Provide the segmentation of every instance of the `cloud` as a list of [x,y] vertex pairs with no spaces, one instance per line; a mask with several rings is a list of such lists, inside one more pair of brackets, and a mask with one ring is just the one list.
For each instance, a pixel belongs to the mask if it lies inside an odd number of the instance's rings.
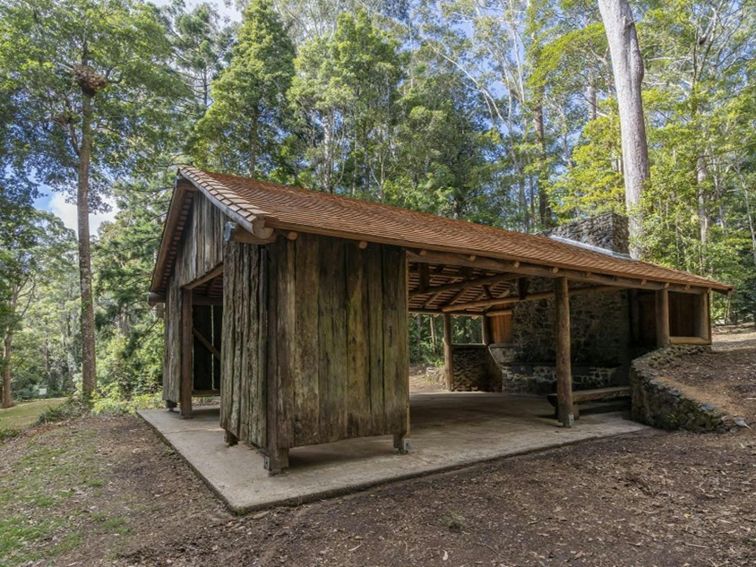
[[[71,203],[66,202],[65,194],[59,193],[53,193],[50,198],[48,207],[51,212],[60,218],[65,226],[77,232],[77,212],[76,205]],[[114,201],[108,200],[110,207],[110,211],[103,213],[95,213],[89,215],[90,229],[90,234],[97,234],[100,227],[103,222],[110,221],[114,219],[117,212],[117,208]]]

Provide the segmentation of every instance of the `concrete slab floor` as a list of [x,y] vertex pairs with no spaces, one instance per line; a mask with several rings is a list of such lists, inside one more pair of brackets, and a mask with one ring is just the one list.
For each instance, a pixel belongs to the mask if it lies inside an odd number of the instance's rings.
[[296,504],[354,491],[383,483],[455,468],[517,454],[550,448],[589,439],[618,435],[649,429],[643,425],[625,419],[621,413],[583,414],[573,428],[560,428],[553,417],[553,408],[542,398],[490,393],[444,393],[414,394],[411,398],[411,446],[409,454],[401,455],[393,450],[391,436],[351,439],[329,444],[296,448],[290,451],[290,468],[283,474],[271,477],[263,467],[263,456],[249,446],[226,447],[217,409],[197,409],[194,419],[184,420],[178,414],[162,410],[143,410],[138,413],[175,449],[234,512],[239,513],[280,505]]

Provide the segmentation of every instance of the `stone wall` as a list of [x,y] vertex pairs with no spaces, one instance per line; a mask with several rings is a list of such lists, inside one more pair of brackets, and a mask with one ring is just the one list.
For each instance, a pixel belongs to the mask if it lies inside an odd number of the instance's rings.
[[654,351],[634,360],[630,370],[630,380],[632,399],[632,417],[637,421],[663,429],[683,429],[693,431],[722,431],[728,428],[724,414],[712,405],[693,398],[687,395],[673,382],[662,375],[660,370],[673,363],[676,359],[705,351],[710,347],[700,346],[674,346]]
[[[501,367],[503,391],[514,393],[525,393],[541,395],[545,395],[556,391],[556,383],[555,366],[551,364],[515,364],[506,365]],[[626,384],[627,380],[626,367],[572,366],[573,390],[580,390],[598,388]]]
[[452,391],[501,391],[500,373],[490,354],[487,345],[453,345],[453,372]]
[[[552,300],[523,301],[513,308],[512,343],[491,345],[488,349],[482,345],[454,345],[454,390],[462,391],[475,390],[543,394],[555,391],[555,354],[554,309]],[[570,301],[573,381],[575,389],[587,389],[627,384],[628,369],[631,358],[628,294],[625,290],[572,296]],[[533,279],[530,286],[530,293],[551,289],[552,281]]]
[[629,234],[627,217],[613,213],[608,213],[559,226],[545,233],[547,235],[565,238],[624,254],[629,253]]
[[[629,364],[630,327],[628,295],[624,290],[575,295],[570,298],[572,364],[580,366],[604,366],[611,367]],[[552,300],[521,302],[514,307],[512,324],[513,334],[512,345],[513,349],[512,360],[523,363],[552,363],[555,359],[554,308]]]

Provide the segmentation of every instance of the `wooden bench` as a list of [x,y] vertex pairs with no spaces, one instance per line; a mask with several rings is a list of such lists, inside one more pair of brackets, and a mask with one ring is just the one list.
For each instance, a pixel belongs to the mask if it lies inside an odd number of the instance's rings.
[[[598,401],[610,401],[619,400],[630,397],[630,386],[617,386],[615,387],[610,387],[587,390],[577,390],[572,392],[574,417],[576,420],[579,416],[579,409],[578,405],[582,403]],[[547,399],[554,408],[557,413],[558,411],[557,393],[552,393],[547,395]]]

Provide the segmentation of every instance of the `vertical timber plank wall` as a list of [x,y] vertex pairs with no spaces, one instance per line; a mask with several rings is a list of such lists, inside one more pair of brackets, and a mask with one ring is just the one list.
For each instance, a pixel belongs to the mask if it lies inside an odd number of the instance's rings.
[[275,408],[268,408],[268,428],[276,427],[275,435],[269,431],[268,453],[297,446],[329,442],[352,437],[386,434],[406,435],[409,414],[406,258],[403,250],[389,246],[373,245],[361,250],[356,242],[301,233],[295,241],[280,239],[268,246],[271,323],[268,348],[269,388],[268,402],[275,402]]
[[175,278],[171,278],[166,295],[164,326],[165,342],[163,369],[163,399],[175,403],[179,403],[180,391],[180,337],[181,291]]
[[223,261],[223,226],[227,217],[196,190],[192,197],[191,211],[188,217],[179,242],[174,270],[170,277],[167,291],[165,319],[165,349],[163,371],[163,399],[178,403],[180,395],[180,340],[181,318],[181,287],[204,275]]
[[204,275],[223,261],[224,242],[223,237],[223,227],[227,217],[199,192],[195,192],[192,205],[192,213],[187,221],[177,255],[174,275],[178,280],[179,285],[183,286]]
[[266,398],[265,353],[262,349],[266,332],[266,302],[265,291],[261,286],[263,265],[261,247],[254,245],[230,242],[226,246],[224,262],[224,315],[222,325],[221,358],[221,373],[222,377],[220,425],[235,438],[265,448],[267,441],[266,418]]

